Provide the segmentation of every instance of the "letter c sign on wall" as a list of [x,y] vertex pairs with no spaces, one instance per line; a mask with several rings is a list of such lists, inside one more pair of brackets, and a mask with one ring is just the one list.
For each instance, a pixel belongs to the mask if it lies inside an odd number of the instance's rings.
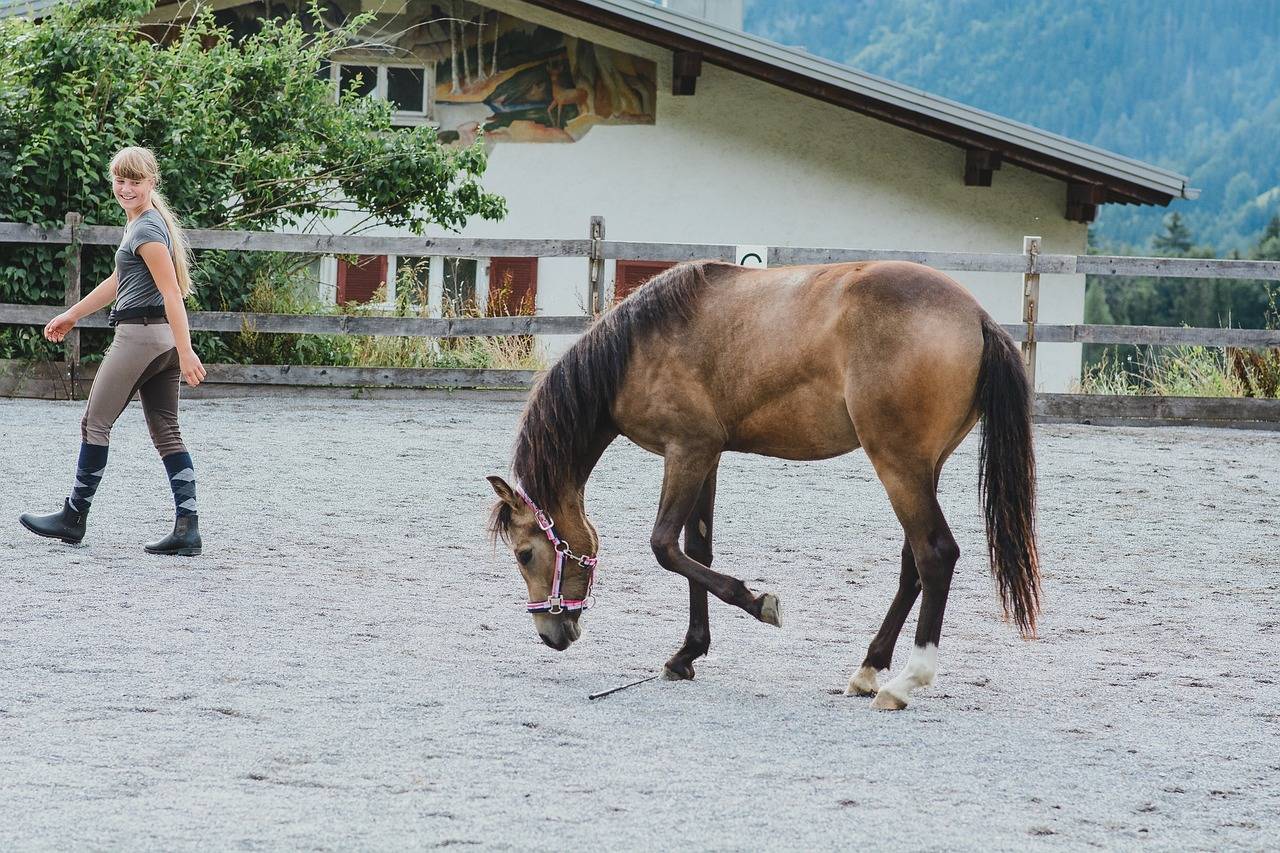
[[767,251],[768,247],[761,245],[736,245],[736,263],[743,267],[766,268],[768,255]]

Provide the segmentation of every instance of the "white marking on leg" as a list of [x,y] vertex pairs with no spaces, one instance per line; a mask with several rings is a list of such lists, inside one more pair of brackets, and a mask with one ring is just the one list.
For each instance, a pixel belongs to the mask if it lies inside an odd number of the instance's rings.
[[931,642],[922,647],[913,646],[908,662],[901,672],[880,689],[880,694],[888,694],[880,705],[886,707],[895,699],[899,707],[905,707],[909,700],[910,694],[913,689],[930,685],[933,681],[937,671],[937,646]]

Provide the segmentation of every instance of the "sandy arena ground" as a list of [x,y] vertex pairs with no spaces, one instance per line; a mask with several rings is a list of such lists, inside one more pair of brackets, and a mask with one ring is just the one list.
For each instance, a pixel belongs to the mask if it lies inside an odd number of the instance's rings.
[[[712,601],[713,648],[693,683],[652,682],[592,703],[586,695],[656,671],[684,636],[686,583],[658,568],[647,548],[661,472],[659,460],[622,441],[608,451],[589,488],[589,507],[602,535],[602,581],[582,639],[563,655],[540,645],[521,606],[523,591],[509,553],[493,553],[482,528],[493,496],[482,476],[506,471],[519,402],[443,398],[393,401],[298,399],[185,401],[183,427],[197,464],[205,556],[185,561],[146,556],[140,544],[167,531],[172,501],[136,404],[122,417],[82,547],[36,539],[17,525],[22,510],[52,511],[71,485],[82,404],[0,399],[0,849],[392,849],[463,845],[483,849],[739,849],[1006,850],[1086,848],[1256,850],[1280,846],[1280,677],[1272,668],[1280,635],[1280,433],[1055,426],[1038,429],[1046,603],[1041,640],[1025,643],[1003,622],[986,567],[976,495],[976,439],[963,445],[943,476],[943,503],[963,552],[950,600],[937,681],[900,714],[872,712],[868,700],[840,695],[894,593],[901,532],[863,454],[806,464],[731,455],[721,466],[715,566],[782,597],[784,627],[776,630]],[[904,663],[914,615],[898,648]]]

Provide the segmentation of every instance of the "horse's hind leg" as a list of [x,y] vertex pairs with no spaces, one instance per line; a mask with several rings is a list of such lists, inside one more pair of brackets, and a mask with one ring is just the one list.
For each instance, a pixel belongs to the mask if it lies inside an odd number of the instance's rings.
[[919,577],[922,599],[914,646],[905,668],[880,689],[871,706],[880,709],[898,710],[906,707],[912,690],[932,683],[937,667],[937,651],[946,602],[959,550],[936,499],[937,472],[934,463],[915,463],[905,460],[877,458],[873,455],[873,462],[906,535]]
[[774,625],[780,625],[778,598],[770,593],[756,597],[741,580],[714,571],[690,557],[679,546],[679,535],[697,505],[705,480],[716,466],[719,454],[718,450],[706,452],[669,448],[665,457],[664,478],[658,515],[651,536],[651,547],[660,565],[698,584],[723,601],[739,607],[758,619]]
[[[707,588],[690,579],[689,584],[690,612],[688,630],[682,647],[664,666],[664,676],[670,680],[692,679],[694,675],[693,661],[708,652],[710,641]],[[697,502],[684,527],[684,550],[689,557],[710,568],[713,559],[712,532],[717,469],[713,468],[704,481]]]
[[894,649],[903,626],[920,592],[921,586],[919,574],[909,541],[904,540],[901,555],[901,565],[899,587],[879,631],[870,643],[866,656],[857,673],[852,677],[846,690],[846,695],[874,696],[878,691],[878,671],[890,669]]
[[[862,665],[851,679],[845,695],[873,696],[878,692],[878,672],[891,668],[893,654],[902,628],[921,590],[920,576],[909,540],[904,539],[901,555],[899,587],[879,631],[870,643]],[[937,464],[934,476],[934,490],[935,496],[942,467],[954,447],[947,451],[942,460]]]

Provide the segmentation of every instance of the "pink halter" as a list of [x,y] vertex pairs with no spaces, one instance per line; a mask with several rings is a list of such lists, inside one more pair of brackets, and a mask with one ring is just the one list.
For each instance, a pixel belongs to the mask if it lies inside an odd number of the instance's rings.
[[[552,584],[549,597],[543,601],[527,603],[527,610],[532,613],[544,613],[558,614],[564,611],[578,611],[586,609],[594,602],[591,594],[595,579],[595,571],[598,561],[598,557],[574,554],[567,543],[554,534],[554,521],[542,511],[529,497],[518,484],[515,489],[534,513],[539,527],[547,536],[556,553],[556,559]],[[588,575],[586,595],[583,599],[565,599],[561,593],[563,566],[566,557],[577,562],[586,570]]]

